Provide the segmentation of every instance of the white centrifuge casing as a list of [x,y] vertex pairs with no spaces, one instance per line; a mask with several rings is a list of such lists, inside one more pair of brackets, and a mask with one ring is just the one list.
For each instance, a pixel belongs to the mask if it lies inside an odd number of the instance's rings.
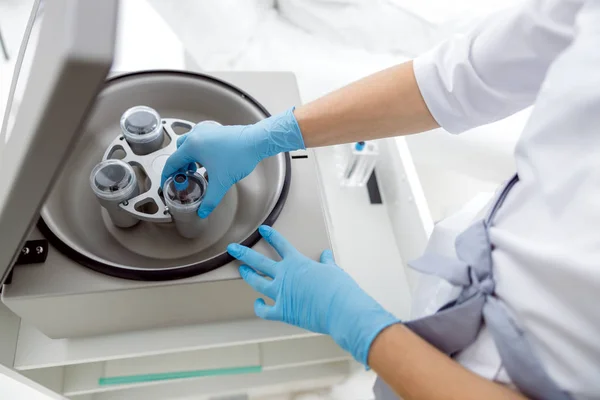
[[[225,125],[253,123],[300,102],[294,76],[286,73],[242,73],[201,74],[188,71],[149,71],[116,75],[106,78],[113,54],[117,1],[60,0],[46,5],[41,33],[27,87],[16,118],[15,132],[5,146],[1,169],[10,173],[2,178],[6,189],[0,204],[0,229],[5,255],[0,260],[6,278],[25,240],[44,239],[50,243],[45,263],[14,266],[9,280],[3,284],[2,300],[12,311],[47,335],[54,338],[85,336],[169,326],[253,318],[253,302],[258,295],[240,279],[237,264],[225,251],[227,244],[233,242],[243,243],[273,257],[276,253],[258,236],[257,227],[264,223],[272,225],[282,233],[302,252],[314,258],[330,245],[322,208],[315,160],[311,152],[302,151],[275,156],[261,162],[254,172],[235,186],[208,219],[209,233],[196,239],[184,239],[176,234],[172,225],[144,221],[129,229],[115,228],[97,202],[89,185],[90,170],[101,160],[108,145],[119,136],[119,121],[122,113],[130,107],[142,104],[156,109],[162,117],[198,122],[213,120]],[[165,161],[158,159],[149,168],[161,169]],[[65,35],[62,44],[44,38]],[[50,65],[50,77],[41,64]],[[26,193],[27,202],[17,201]],[[60,12],[67,8],[76,10],[70,13]]]

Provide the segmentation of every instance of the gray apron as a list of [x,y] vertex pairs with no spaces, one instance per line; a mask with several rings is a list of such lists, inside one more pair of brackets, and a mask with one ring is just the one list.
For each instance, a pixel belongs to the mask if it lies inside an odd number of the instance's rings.
[[[423,273],[436,275],[457,286],[463,287],[459,297],[444,306],[435,314],[405,323],[412,331],[447,355],[454,355],[474,342],[484,321],[491,333],[504,367],[513,383],[524,395],[531,399],[558,400],[571,400],[571,396],[560,389],[548,375],[527,339],[527,333],[520,328],[505,304],[494,295],[495,284],[492,272],[491,244],[489,239],[488,230],[496,213],[504,201],[508,193],[518,180],[516,174],[504,187],[485,218],[474,223],[456,239],[456,249],[457,259],[447,258],[428,251],[419,259],[410,263],[411,267]],[[397,400],[398,396],[379,377],[374,388],[376,400]]]

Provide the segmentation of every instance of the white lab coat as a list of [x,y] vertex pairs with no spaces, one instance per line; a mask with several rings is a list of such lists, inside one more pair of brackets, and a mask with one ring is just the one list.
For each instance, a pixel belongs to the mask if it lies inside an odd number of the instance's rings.
[[[497,285],[496,293],[510,308],[521,325],[529,334],[533,346],[550,375],[560,387],[579,399],[600,398],[600,0],[528,0],[519,7],[493,16],[468,35],[453,39],[415,60],[414,69],[417,81],[425,101],[436,121],[449,132],[456,133],[503,118],[533,104],[534,109],[517,145],[515,157],[520,181],[512,190],[496,218],[489,235],[495,248],[492,254]],[[475,343],[458,355],[457,360],[466,367],[489,379],[510,383],[488,331],[484,327]]]

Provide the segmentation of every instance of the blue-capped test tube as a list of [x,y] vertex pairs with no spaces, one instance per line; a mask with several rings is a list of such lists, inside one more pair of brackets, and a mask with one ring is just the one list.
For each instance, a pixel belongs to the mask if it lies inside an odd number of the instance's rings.
[[197,211],[201,204],[207,189],[207,182],[205,178],[197,172],[191,171],[177,173],[166,181],[163,187],[163,194],[168,210],[172,217],[177,230],[181,236],[188,238],[195,238],[201,235],[206,225],[206,221],[197,216]]
[[340,149],[342,153],[341,172],[342,170],[341,183],[344,186],[365,186],[375,167],[379,153],[376,142],[366,142],[362,141],[351,144],[340,145]]

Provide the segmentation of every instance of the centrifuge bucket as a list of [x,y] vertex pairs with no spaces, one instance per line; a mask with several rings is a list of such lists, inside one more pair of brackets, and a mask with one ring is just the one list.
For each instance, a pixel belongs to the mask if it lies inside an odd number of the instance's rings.
[[[229,243],[236,242],[251,246],[259,240],[258,227],[262,224],[272,224],[277,218],[285,202],[291,174],[289,155],[283,154],[263,160],[252,173],[233,187],[206,221],[207,229],[199,238],[187,239],[180,236],[172,223],[141,222],[132,228],[119,228],[113,225],[106,211],[102,209],[89,185],[90,173],[96,164],[101,161],[107,148],[120,134],[120,118],[124,111],[136,105],[145,105],[158,111],[162,118],[172,118],[190,121],[196,123],[211,119],[225,125],[254,123],[269,115],[252,97],[226,83],[204,75],[164,71],[151,71],[120,76],[109,80],[99,97],[77,144],[71,151],[60,176],[42,209],[39,227],[54,247],[82,265],[103,273],[123,278],[145,280],[163,280],[184,278],[213,270],[231,261],[225,250]],[[151,167],[160,172],[167,156],[155,160]],[[140,168],[133,166],[142,186],[147,178]],[[156,205],[144,204],[145,212],[152,213]],[[177,134],[183,134],[187,131],[175,129]],[[171,138],[165,134],[165,146]],[[120,153],[115,151],[114,158],[118,158]]]

